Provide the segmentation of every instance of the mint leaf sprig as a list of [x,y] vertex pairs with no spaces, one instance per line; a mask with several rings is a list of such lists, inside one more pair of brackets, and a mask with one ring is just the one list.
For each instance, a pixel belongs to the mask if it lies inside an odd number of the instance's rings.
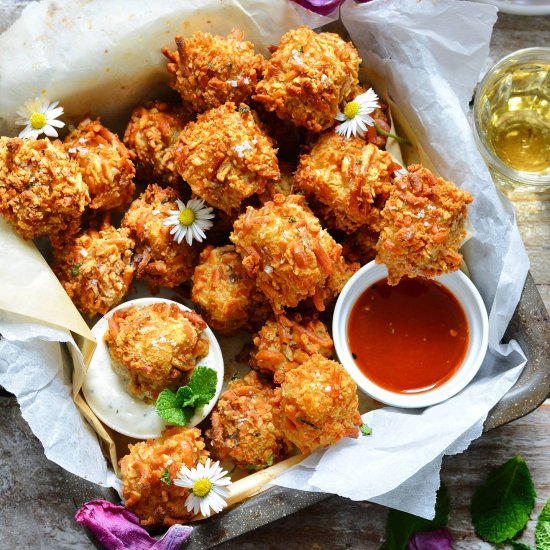
[[513,539],[526,525],[534,507],[536,494],[531,476],[527,465],[521,456],[517,455],[490,473],[484,485],[479,488],[474,495],[471,507],[472,520],[477,533],[484,540],[497,544]]
[[161,392],[157,398],[156,405],[156,410],[160,417],[164,419],[168,424],[180,426],[186,426],[190,421],[197,409],[209,403],[216,393],[217,379],[217,375],[216,371],[208,367],[202,366],[197,366],[194,370],[187,385],[179,388],[175,394],[171,389],[166,389]]
[[535,535],[536,545],[537,549],[544,550],[550,550],[550,499],[548,499],[545,505],[539,515],[536,526]]

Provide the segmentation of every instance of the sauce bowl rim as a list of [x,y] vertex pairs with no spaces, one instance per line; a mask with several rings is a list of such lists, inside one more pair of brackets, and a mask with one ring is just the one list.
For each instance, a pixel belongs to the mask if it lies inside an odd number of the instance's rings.
[[422,408],[440,403],[459,393],[470,383],[481,367],[488,349],[489,326],[488,314],[481,296],[471,280],[463,272],[458,271],[435,277],[434,280],[446,288],[455,298],[463,309],[469,329],[469,340],[466,355],[461,365],[451,377],[442,384],[431,390],[415,393],[398,393],[385,389],[371,380],[361,371],[351,355],[347,335],[347,327],[350,314],[360,295],[373,284],[387,277],[388,273],[385,265],[377,263],[373,260],[359,269],[347,282],[338,298],[333,315],[332,330],[335,349],[338,359],[354,380],[361,391],[383,404],[403,408]]

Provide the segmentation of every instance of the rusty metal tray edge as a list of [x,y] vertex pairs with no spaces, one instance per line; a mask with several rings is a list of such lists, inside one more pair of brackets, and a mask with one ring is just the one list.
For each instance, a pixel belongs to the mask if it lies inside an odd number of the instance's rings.
[[[518,305],[506,332],[504,340],[514,339],[519,342],[528,358],[525,368],[516,384],[490,412],[485,423],[484,431],[488,431],[522,417],[539,407],[550,394],[550,318],[532,277],[529,273]],[[272,487],[220,514],[195,525],[192,535],[184,546],[185,550],[203,550],[208,549],[317,503],[332,497],[332,494],[292,490],[279,487]],[[117,497],[114,492],[98,488],[83,480],[67,473],[71,480],[69,484],[75,504],[79,505],[88,500],[95,498],[109,498],[116,501]],[[98,548],[101,548],[89,533],[90,538]]]

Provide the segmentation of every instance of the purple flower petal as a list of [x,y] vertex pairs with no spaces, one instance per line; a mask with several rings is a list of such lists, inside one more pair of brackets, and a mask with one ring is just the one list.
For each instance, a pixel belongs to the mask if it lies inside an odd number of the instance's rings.
[[451,550],[453,541],[451,533],[448,529],[439,529],[439,530],[420,532],[413,534],[408,543],[408,550]]
[[164,536],[159,540],[151,537],[144,528],[139,525],[139,519],[124,507],[115,505],[110,502],[102,500],[95,500],[84,504],[75,515],[75,520],[89,528],[103,546],[108,550],[178,550],[189,537],[192,531],[191,527],[176,524],[170,527]]
[[324,16],[328,15],[332,12],[339,7],[343,0],[291,0],[307,9],[316,13]]

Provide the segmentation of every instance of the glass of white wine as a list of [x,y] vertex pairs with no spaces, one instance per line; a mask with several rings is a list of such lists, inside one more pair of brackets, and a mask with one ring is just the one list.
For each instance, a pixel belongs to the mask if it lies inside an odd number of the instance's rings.
[[474,132],[477,144],[492,173],[495,183],[505,191],[521,191],[530,192],[550,189],[550,48],[541,48],[521,49],[502,59],[486,74],[477,89],[474,101],[473,120]]

